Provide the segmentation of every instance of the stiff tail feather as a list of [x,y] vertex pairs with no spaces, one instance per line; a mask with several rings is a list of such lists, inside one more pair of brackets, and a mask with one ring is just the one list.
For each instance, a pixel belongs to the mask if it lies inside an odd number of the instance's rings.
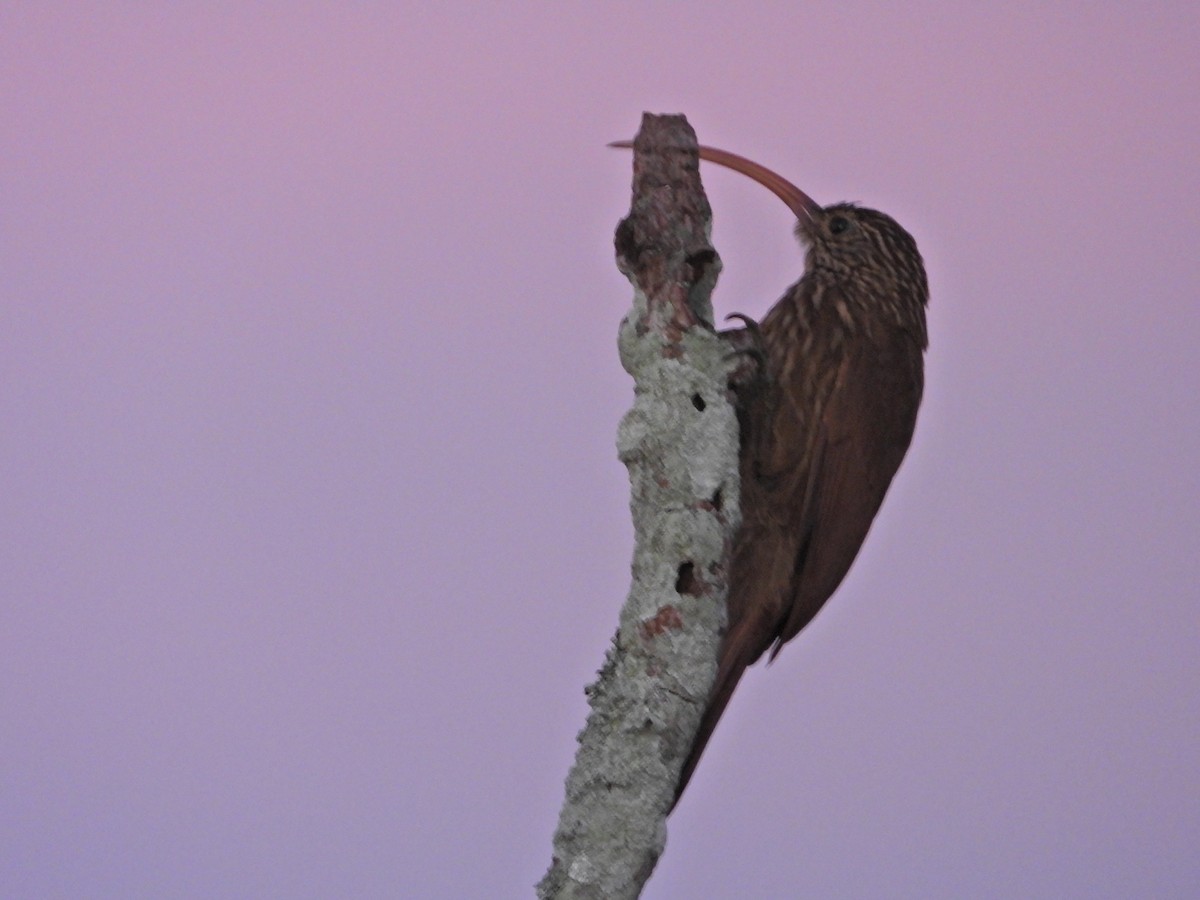
[[729,702],[745,667],[741,666],[719,678],[719,683],[715,688],[703,715],[700,727],[689,754],[683,766],[670,811],[677,805],[722,714]]
[[682,768],[671,810],[677,805],[682,794],[689,782],[702,754],[747,667],[755,661],[761,652],[748,659],[738,643],[727,638],[717,676],[697,734],[688,756]]

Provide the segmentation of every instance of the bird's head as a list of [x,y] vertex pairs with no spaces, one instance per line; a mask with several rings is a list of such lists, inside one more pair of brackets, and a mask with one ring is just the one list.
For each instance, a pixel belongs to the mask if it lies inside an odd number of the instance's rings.
[[850,203],[841,203],[823,207],[804,192],[778,174],[748,159],[719,149],[700,146],[700,158],[740,172],[772,191],[791,209],[797,220],[796,236],[807,248],[806,271],[818,277],[844,282],[868,279],[872,290],[885,293],[904,292],[923,305],[928,302],[928,285],[923,263],[915,241],[906,229],[886,214]]
[[[841,203],[823,207],[790,182],[769,169],[741,156],[712,147],[699,146],[699,158],[742,173],[770,190],[786,204],[797,218],[796,236],[807,247],[806,274],[835,283],[859,295],[899,299],[911,309],[922,310],[928,301],[928,283],[922,258],[913,237],[893,218],[881,212],[849,203]],[[612,147],[632,148],[632,141],[613,142]]]

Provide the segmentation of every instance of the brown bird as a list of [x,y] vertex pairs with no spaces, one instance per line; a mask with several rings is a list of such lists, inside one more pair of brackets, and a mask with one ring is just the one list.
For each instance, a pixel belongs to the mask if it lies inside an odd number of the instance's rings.
[[911,235],[888,215],[848,203],[822,207],[784,178],[740,156],[702,146],[699,157],[743,173],[778,195],[797,216],[796,236],[807,248],[804,274],[768,312],[759,325],[729,333],[742,347],[750,342],[761,360],[758,377],[740,389],[739,404],[742,525],[735,539],[728,595],[728,625],[720,646],[717,677],[695,741],[682,770],[675,799],[677,803],[745,669],[770,649],[771,659],[815,617],[850,569],[910,443],[922,394],[928,286],[923,260]]

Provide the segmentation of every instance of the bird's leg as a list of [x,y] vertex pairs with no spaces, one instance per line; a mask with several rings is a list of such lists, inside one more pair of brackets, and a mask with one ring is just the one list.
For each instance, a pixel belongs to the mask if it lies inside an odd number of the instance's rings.
[[732,313],[726,319],[739,319],[745,324],[744,328],[729,329],[719,332],[720,337],[726,342],[730,351],[726,357],[733,361],[730,372],[729,383],[735,390],[751,386],[761,380],[766,370],[766,346],[758,323],[749,317],[738,313]]

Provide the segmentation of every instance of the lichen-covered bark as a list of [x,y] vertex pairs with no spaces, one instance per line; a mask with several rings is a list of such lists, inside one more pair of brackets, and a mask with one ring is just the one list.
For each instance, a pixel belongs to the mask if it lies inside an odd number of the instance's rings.
[[620,615],[619,626],[597,681],[587,689],[591,709],[566,786],[566,797],[554,839],[552,865],[538,887],[539,898],[635,898],[649,877],[665,845],[666,822],[681,767],[692,742],[715,675],[718,644],[725,617],[726,578],[733,537],[739,521],[738,423],[728,383],[733,364],[728,346],[713,330],[710,294],[721,264],[709,241],[711,213],[699,179],[696,135],[682,116],[645,116],[635,144],[632,207],[616,232],[617,265],[634,286],[633,307],[620,326],[619,345],[622,364],[635,380],[635,401],[618,429],[618,453],[630,472],[635,540],[631,589]]

